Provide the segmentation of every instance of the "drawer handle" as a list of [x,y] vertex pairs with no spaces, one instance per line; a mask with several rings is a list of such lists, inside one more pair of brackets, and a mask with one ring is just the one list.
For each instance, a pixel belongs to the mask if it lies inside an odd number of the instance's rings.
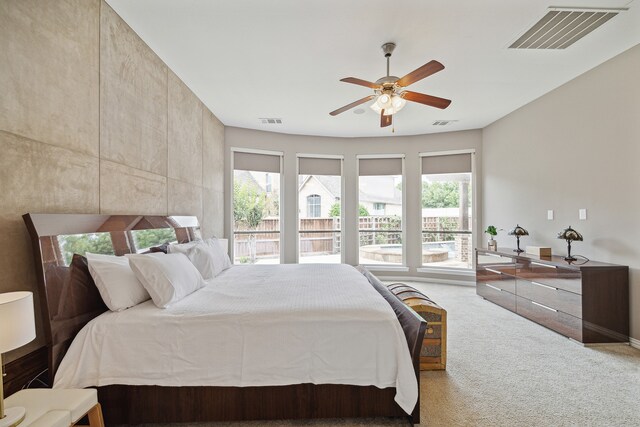
[[540,283],[532,281],[531,280],[531,284],[541,287],[546,288],[548,289],[557,291],[558,289],[558,288],[547,285]]
[[499,275],[502,275],[503,273],[499,271],[488,268],[485,268],[485,270]]
[[533,304],[543,308],[554,312],[558,312],[558,310],[552,308],[542,304],[538,303],[534,301],[531,301],[532,303]]
[[544,264],[531,261],[530,263],[533,265],[534,265],[538,266],[552,269],[556,269],[557,268],[556,266]]
[[484,284],[488,287],[500,292],[503,290],[495,286],[488,284]]

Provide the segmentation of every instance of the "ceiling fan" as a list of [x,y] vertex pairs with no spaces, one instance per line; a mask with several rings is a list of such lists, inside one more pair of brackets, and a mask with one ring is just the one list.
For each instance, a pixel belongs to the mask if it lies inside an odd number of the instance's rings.
[[368,87],[374,90],[374,94],[358,100],[329,113],[333,116],[337,115],[375,98],[371,108],[380,114],[381,120],[381,127],[386,127],[392,125],[392,116],[403,108],[407,100],[442,109],[447,108],[451,102],[450,100],[416,92],[404,90],[404,88],[414,83],[440,71],[445,68],[440,62],[433,60],[420,67],[401,78],[389,75],[389,66],[390,58],[396,46],[395,43],[386,43],[381,46],[387,61],[387,75],[379,79],[374,83],[353,77],[342,78],[340,81]]

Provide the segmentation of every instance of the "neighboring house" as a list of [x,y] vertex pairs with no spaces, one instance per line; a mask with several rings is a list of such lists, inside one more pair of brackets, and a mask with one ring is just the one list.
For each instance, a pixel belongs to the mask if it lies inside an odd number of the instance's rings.
[[[300,218],[328,217],[332,205],[340,201],[341,189],[341,178],[336,176],[308,175],[301,176],[298,193],[299,212]],[[380,176],[378,177],[370,177],[362,182],[359,197],[359,203],[365,207],[370,215],[402,215],[402,200],[401,193],[396,187],[395,179],[391,176]]]
[[366,179],[360,179],[359,198],[360,204],[366,208],[370,215],[393,215],[402,216],[402,193],[397,187],[396,179],[392,176],[367,176]]
[[305,218],[330,217],[329,213],[331,208],[335,203],[340,201],[341,189],[341,178],[337,176],[311,175],[306,175],[299,178],[299,188],[298,192],[299,214],[300,218]]

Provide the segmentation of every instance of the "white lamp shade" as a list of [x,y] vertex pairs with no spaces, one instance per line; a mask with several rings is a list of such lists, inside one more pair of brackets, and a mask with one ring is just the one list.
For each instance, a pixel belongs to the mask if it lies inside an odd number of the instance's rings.
[[0,294],[0,354],[20,347],[32,341],[36,336],[34,315],[33,296],[32,292],[13,292]]

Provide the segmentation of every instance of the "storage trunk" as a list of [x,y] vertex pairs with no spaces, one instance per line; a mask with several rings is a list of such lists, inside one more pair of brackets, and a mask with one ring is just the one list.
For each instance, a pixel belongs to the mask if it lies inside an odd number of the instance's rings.
[[446,369],[446,323],[447,312],[428,297],[416,289],[405,284],[401,283],[395,283],[387,286],[390,291],[427,321],[427,329],[424,337],[420,360],[420,370],[442,370]]

